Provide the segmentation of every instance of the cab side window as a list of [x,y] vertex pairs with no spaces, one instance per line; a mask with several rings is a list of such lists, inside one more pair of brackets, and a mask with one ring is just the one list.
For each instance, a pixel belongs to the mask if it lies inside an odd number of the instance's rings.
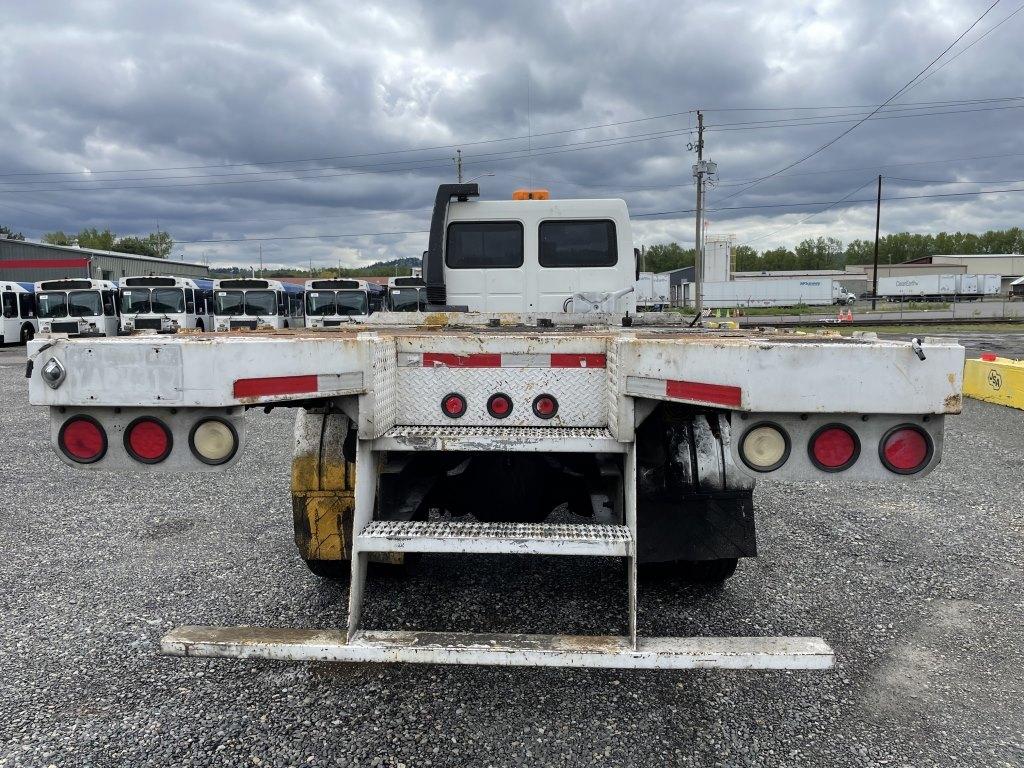
[[449,225],[447,232],[445,259],[447,267],[455,269],[476,269],[517,268],[522,266],[524,261],[523,226],[519,221],[490,221],[488,222],[455,222]]
[[102,292],[103,306],[103,312],[105,316],[114,316],[116,313],[116,308],[115,293],[112,291],[106,290]]
[[559,268],[612,267],[616,265],[618,259],[616,230],[614,222],[609,220],[566,220],[541,222],[539,229],[539,262],[542,267]]

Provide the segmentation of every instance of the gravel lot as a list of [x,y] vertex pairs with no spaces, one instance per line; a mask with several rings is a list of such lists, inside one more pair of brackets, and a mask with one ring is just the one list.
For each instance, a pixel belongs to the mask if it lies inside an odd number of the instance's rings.
[[[203,476],[115,476],[68,469],[49,449],[44,410],[28,408],[21,349],[0,351],[0,474],[6,511],[0,517],[0,766],[382,765],[391,766],[577,765],[1024,766],[1024,460],[1024,413],[968,401],[964,416],[948,420],[945,462],[926,482],[902,487],[762,484],[757,493],[761,558],[742,563],[736,576],[720,591],[667,582],[641,584],[641,632],[648,634],[805,634],[825,636],[838,652],[833,672],[642,672],[310,664],[164,658],[157,653],[161,633],[183,623],[339,626],[344,620],[346,590],[310,576],[293,551],[287,478],[291,419],[287,411],[258,415],[247,456],[207,494]],[[625,591],[620,568],[596,559],[426,556],[405,578],[372,576],[365,613],[367,627],[464,630],[605,632],[625,629]]]

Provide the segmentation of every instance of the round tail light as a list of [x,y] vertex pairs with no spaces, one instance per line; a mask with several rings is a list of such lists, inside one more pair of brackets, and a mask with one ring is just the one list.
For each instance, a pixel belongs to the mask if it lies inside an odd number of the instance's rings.
[[218,418],[209,418],[200,421],[192,428],[189,438],[190,448],[197,459],[204,463],[211,465],[219,465],[228,462],[235,454],[238,448],[238,438],[236,430],[229,422]]
[[882,438],[879,448],[880,459],[886,468],[897,474],[913,474],[922,470],[930,462],[934,447],[928,434],[915,425],[899,425],[889,430]]
[[505,393],[496,393],[490,397],[487,403],[487,408],[488,412],[493,418],[500,419],[506,418],[512,411],[513,405],[511,400]]
[[538,418],[545,419],[551,419],[557,414],[558,408],[558,402],[555,397],[548,394],[540,394],[534,400],[532,406],[533,412]]
[[450,418],[460,418],[465,414],[467,407],[466,399],[461,395],[456,393],[450,393],[443,398],[441,404],[443,413]]
[[860,443],[858,437],[850,428],[840,424],[830,424],[820,428],[812,435],[809,445],[809,455],[812,462],[818,469],[828,472],[837,472],[847,469],[855,463],[860,453]]
[[763,423],[752,426],[743,436],[740,443],[740,457],[749,468],[759,472],[769,472],[779,468],[788,460],[790,452],[790,441],[786,432],[776,424],[770,423]]
[[97,462],[105,455],[107,448],[107,438],[104,429],[96,419],[88,416],[74,416],[66,421],[62,426],[58,435],[58,446],[66,456],[76,462],[85,464]]
[[173,443],[172,433],[164,423],[153,417],[140,417],[131,422],[126,429],[124,435],[124,448],[130,456],[141,463],[152,464],[161,462],[167,458],[171,451]]

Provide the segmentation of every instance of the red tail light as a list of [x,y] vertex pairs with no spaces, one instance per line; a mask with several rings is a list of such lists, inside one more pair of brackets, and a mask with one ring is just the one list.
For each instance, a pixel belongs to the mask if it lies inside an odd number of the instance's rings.
[[879,449],[880,459],[887,469],[898,474],[913,474],[923,469],[930,461],[933,451],[933,447],[930,437],[921,429],[913,425],[900,425],[888,431],[882,438]]
[[97,462],[105,455],[107,448],[107,439],[105,431],[98,421],[88,416],[76,416],[67,420],[62,426],[58,435],[58,446],[64,454],[74,461],[85,464]]
[[821,428],[812,435],[809,446],[810,459],[818,469],[829,472],[837,472],[847,469],[855,463],[859,456],[860,450],[859,440],[854,432],[848,427],[838,424],[831,424]]
[[533,402],[532,407],[534,413],[538,418],[545,419],[551,419],[557,414],[558,408],[558,402],[553,396],[546,394],[541,394],[536,397]]
[[488,412],[493,418],[500,419],[506,418],[512,411],[513,404],[510,398],[504,393],[496,393],[490,397],[487,403],[487,408]]
[[441,407],[445,415],[451,418],[459,418],[465,414],[467,406],[465,398],[461,395],[456,393],[450,393],[442,399]]
[[173,443],[172,434],[167,426],[157,419],[150,417],[139,417],[129,424],[124,433],[124,446],[128,454],[141,463],[154,464],[165,460],[171,451]]

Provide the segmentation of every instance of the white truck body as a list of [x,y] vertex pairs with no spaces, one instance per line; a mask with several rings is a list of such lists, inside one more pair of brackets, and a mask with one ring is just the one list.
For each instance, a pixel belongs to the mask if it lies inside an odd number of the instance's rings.
[[811,306],[827,306],[852,303],[856,299],[837,281],[824,278],[796,278],[792,279],[742,279],[723,282],[703,283],[702,288],[704,306],[710,308],[743,307],[780,307],[804,305]]
[[645,310],[661,311],[671,305],[671,286],[670,275],[650,272],[641,272],[639,277],[634,284],[634,291],[637,309],[641,311]]
[[[65,463],[93,470],[220,471],[231,468],[246,445],[246,422],[264,406],[297,408],[292,487],[296,542],[310,568],[319,574],[328,561],[344,561],[351,582],[347,628],[340,630],[184,626],[163,637],[163,652],[181,656],[653,668],[823,669],[833,665],[833,651],[821,638],[643,638],[637,634],[638,561],[686,561],[735,566],[738,557],[754,556],[752,492],[755,479],[910,482],[930,472],[941,458],[943,420],[960,409],[964,349],[950,340],[880,341],[871,333],[852,338],[757,332],[718,332],[641,318],[564,310],[547,313],[457,312],[436,303],[426,313],[374,313],[362,327],[30,343],[29,401],[50,408],[51,440]],[[399,558],[408,552],[553,554],[615,557],[626,559],[626,632],[607,637],[366,630],[360,622],[369,560]],[[430,299],[498,301],[497,282],[441,267],[450,198],[477,195],[475,184],[439,188],[424,279]],[[617,233],[629,232],[625,208],[574,201],[558,208],[570,223],[592,210],[613,218]],[[560,299],[579,276],[567,275],[562,292],[502,284],[512,306]],[[554,504],[590,519],[576,524],[543,522]],[[515,219],[536,230],[556,212],[536,206]],[[623,298],[608,282],[606,296],[586,299],[592,305]],[[488,255],[487,236],[468,252],[475,259]],[[149,442],[136,443],[133,430],[145,423]],[[572,244],[573,226],[556,232]],[[487,207],[477,209],[486,221],[496,221]]]
[[76,336],[117,336],[120,326],[118,311],[118,287],[113,281],[84,278],[65,278],[58,280],[41,281],[34,284],[37,316],[40,334],[66,334]]
[[213,330],[213,280],[184,278],[176,276],[157,276],[123,277],[119,282],[120,320],[121,331],[126,333],[139,332],[174,333],[183,330]]

